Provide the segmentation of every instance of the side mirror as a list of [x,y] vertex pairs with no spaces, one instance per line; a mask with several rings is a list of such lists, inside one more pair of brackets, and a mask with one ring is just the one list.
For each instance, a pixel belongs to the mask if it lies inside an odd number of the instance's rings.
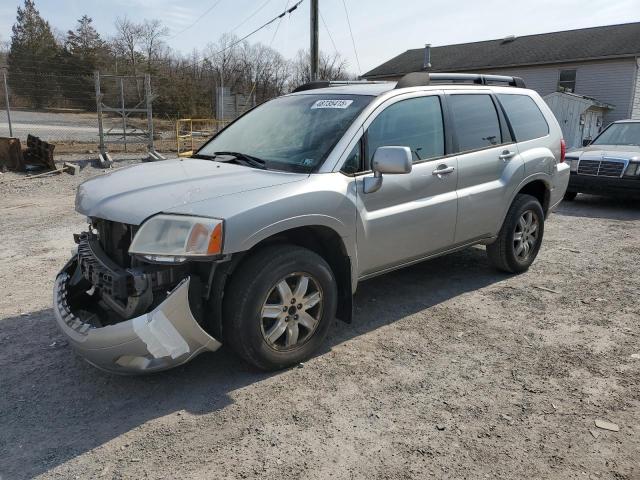
[[411,151],[408,147],[396,146],[384,146],[376,149],[374,153],[371,166],[374,173],[374,177],[364,177],[364,193],[373,193],[380,189],[382,185],[382,174],[399,174],[410,173],[412,169],[412,155]]
[[591,142],[591,139],[583,139],[582,144],[583,148],[584,147],[588,146]]

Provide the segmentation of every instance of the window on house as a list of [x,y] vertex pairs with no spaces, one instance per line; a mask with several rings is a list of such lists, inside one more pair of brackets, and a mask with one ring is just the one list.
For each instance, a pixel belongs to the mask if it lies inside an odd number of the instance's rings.
[[561,92],[575,92],[576,80],[576,70],[574,69],[572,70],[560,70],[557,90]]

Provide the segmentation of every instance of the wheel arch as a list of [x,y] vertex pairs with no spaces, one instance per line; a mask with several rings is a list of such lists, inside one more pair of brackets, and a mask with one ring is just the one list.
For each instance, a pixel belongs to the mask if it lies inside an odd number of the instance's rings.
[[353,305],[352,301],[354,288],[352,262],[348,247],[342,236],[334,229],[326,225],[313,224],[294,227],[274,232],[254,243],[246,250],[233,254],[232,259],[216,272],[210,297],[212,312],[212,330],[217,333],[221,333],[221,313],[225,287],[233,275],[251,255],[268,246],[276,244],[287,244],[296,245],[311,250],[325,259],[331,268],[336,279],[338,294],[337,318],[347,323],[351,322]]
[[535,178],[520,187],[516,194],[527,194],[536,198],[540,203],[546,218],[550,206],[551,186],[549,182],[542,178]]

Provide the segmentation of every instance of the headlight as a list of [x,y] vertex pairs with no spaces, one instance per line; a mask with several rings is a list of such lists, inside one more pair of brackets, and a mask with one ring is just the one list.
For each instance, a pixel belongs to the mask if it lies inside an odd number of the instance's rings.
[[640,175],[640,164],[632,162],[628,164],[627,169],[625,173],[625,175],[634,176]]
[[578,163],[579,159],[574,157],[566,157],[566,161],[570,162],[570,171],[575,172],[577,171]]
[[150,260],[162,262],[180,262],[192,257],[206,257],[220,254],[222,250],[223,230],[223,221],[219,219],[177,215],[161,214],[153,217],[144,222],[136,234],[129,249],[129,253],[141,255]]

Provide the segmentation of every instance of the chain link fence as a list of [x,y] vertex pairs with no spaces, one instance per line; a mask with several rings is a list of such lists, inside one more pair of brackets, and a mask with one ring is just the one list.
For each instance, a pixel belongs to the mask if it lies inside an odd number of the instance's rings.
[[[100,142],[99,118],[95,74],[51,73],[33,71],[25,72],[2,71],[0,75],[0,137],[17,137],[25,146],[28,135],[35,136],[46,142],[55,144],[55,153],[76,153],[91,154],[98,153]],[[182,90],[164,79],[151,77],[151,92],[153,143],[156,151],[170,154],[182,149],[185,142],[196,148],[236,117],[255,105],[255,98],[245,95],[234,94],[227,87],[223,90],[214,85],[195,94],[192,88]],[[143,75],[134,76],[102,75],[99,82],[105,147],[110,152],[146,152],[149,146],[145,88]],[[197,122],[185,122],[181,119],[197,119]],[[222,119],[216,120],[216,112]]]

